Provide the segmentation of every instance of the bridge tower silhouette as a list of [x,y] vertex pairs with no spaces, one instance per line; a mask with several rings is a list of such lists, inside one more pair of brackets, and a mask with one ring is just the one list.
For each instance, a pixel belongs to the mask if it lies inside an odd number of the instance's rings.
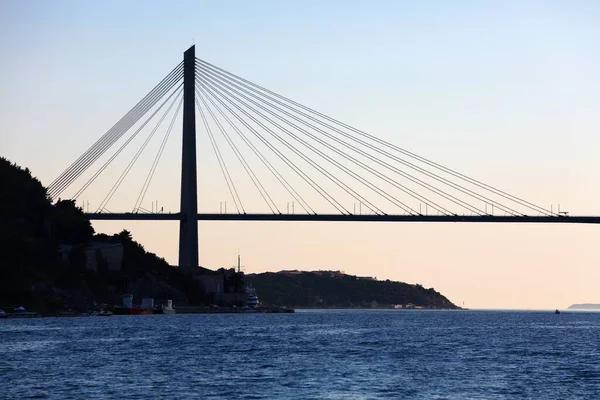
[[180,210],[179,255],[179,268],[193,268],[199,266],[198,242],[197,171],[196,148],[195,94],[196,67],[195,46],[191,46],[184,54],[183,67],[183,108],[181,178]]

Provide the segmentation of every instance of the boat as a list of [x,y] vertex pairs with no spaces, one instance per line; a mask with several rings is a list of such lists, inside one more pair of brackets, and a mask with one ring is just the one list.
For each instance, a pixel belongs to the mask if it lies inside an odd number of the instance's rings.
[[157,314],[175,314],[176,310],[172,307],[172,300],[167,300],[167,305],[162,304],[161,306],[157,305],[152,313]]
[[8,313],[7,316],[11,318],[31,318],[40,317],[40,314],[36,312],[27,312],[23,306],[15,306],[12,313]]
[[172,300],[167,300],[167,305],[161,305],[162,310],[163,314],[175,314],[176,312],[172,304]]
[[136,307],[128,308],[123,306],[119,306],[114,308],[112,314],[117,315],[137,315],[152,314],[152,310],[150,309],[144,309]]
[[557,308],[554,313],[556,314],[560,314],[560,312]]
[[9,316],[3,311],[5,310],[0,309],[0,318],[6,318]]
[[112,316],[113,314],[112,312],[104,310],[102,310],[96,314],[98,315],[96,316]]
[[250,287],[246,287],[246,293],[248,294],[247,301],[246,305],[251,308],[255,308],[258,307],[259,301],[258,297],[257,297],[255,289]]
[[121,306],[114,307],[112,313],[116,315],[135,315],[148,314],[152,314],[152,309],[148,308],[142,308],[133,306],[133,294],[123,294],[123,305]]

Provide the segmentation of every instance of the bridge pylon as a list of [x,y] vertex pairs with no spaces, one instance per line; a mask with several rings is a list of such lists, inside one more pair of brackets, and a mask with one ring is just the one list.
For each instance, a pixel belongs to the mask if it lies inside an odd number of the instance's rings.
[[181,191],[179,253],[179,268],[195,268],[199,267],[197,203],[197,173],[196,140],[195,101],[195,46],[191,46],[184,54],[183,69],[183,117],[182,144]]

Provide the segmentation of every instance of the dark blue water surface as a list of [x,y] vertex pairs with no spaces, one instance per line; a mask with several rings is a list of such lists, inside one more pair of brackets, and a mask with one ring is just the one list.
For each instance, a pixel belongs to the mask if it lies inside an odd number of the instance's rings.
[[381,398],[454,399],[523,398],[546,399],[600,399],[600,313],[564,312],[558,315],[548,312],[378,310],[300,311],[294,314],[233,314],[160,315],[66,318],[12,319],[0,320],[0,398],[19,399],[33,398],[78,399],[134,398],[139,399],[167,398],[174,399],[201,398],[249,399],[278,398],[374,399]]

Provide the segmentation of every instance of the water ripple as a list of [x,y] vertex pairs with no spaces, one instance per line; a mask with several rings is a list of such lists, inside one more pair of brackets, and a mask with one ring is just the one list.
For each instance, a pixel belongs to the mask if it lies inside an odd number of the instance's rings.
[[0,320],[0,375],[3,379],[2,399],[124,398],[139,399],[173,398],[234,399],[297,398],[308,399],[442,399],[537,398],[552,399],[600,397],[600,313],[500,312],[489,311],[441,312],[395,310],[385,311],[333,311],[305,311],[289,314],[116,316],[109,318],[61,318]]

